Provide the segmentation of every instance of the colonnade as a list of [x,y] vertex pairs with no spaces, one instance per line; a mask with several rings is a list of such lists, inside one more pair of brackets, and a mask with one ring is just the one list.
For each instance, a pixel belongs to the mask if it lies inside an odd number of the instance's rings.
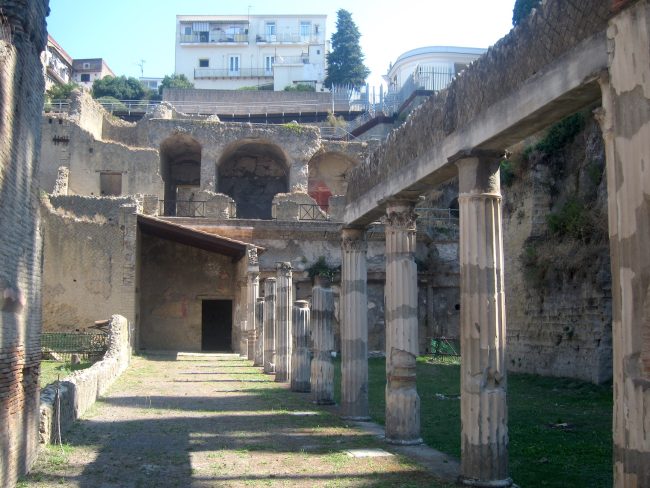
[[[451,161],[458,166],[459,178],[461,306],[460,329],[461,351],[461,471],[459,481],[468,486],[506,487],[512,485],[508,472],[507,386],[505,362],[505,316],[501,222],[501,199],[499,179],[499,158],[496,153],[476,152],[461,153]],[[260,363],[266,373],[275,373],[275,381],[290,383],[293,391],[312,391],[312,399],[318,403],[333,403],[333,298],[329,283],[316,282],[312,295],[312,314],[306,301],[292,301],[292,268],[290,263],[277,263],[275,277],[267,278],[264,283],[265,297],[257,303],[258,316],[252,304],[247,319],[251,331],[248,340],[264,342],[248,348],[250,359]],[[416,385],[416,359],[419,352],[417,267],[415,262],[416,228],[415,201],[395,198],[386,202],[385,229],[385,252],[386,389],[385,436],[388,443],[407,445],[420,444],[420,402]],[[358,227],[342,229],[341,249],[342,255],[340,309],[341,355],[341,415],[346,419],[369,420],[368,403],[367,243],[365,229]],[[248,276],[248,303],[256,304],[258,287],[255,276]],[[313,361],[310,356],[308,336],[313,340]],[[256,359],[254,352],[261,349],[262,358]]]

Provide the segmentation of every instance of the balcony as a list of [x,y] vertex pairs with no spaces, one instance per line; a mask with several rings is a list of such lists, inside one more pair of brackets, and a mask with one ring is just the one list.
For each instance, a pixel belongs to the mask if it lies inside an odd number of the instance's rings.
[[310,64],[309,55],[302,55],[300,56],[276,56],[274,63],[275,65],[306,64]]
[[288,33],[278,34],[256,35],[256,43],[261,44],[322,44],[323,41],[320,35],[302,35],[299,33]]
[[246,45],[249,43],[248,34],[244,33],[230,34],[220,31],[214,31],[212,32],[198,32],[188,35],[180,35],[179,40],[181,44],[220,45]]
[[270,71],[263,68],[241,68],[238,70],[202,68],[194,68],[194,79],[230,79],[234,78],[238,79],[249,78],[267,78],[272,79],[274,74]]

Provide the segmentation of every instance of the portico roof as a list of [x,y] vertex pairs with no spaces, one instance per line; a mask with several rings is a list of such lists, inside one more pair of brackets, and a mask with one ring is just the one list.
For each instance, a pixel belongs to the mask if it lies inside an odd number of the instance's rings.
[[144,234],[150,235],[158,237],[211,252],[232,257],[234,262],[245,256],[247,247],[252,247],[257,249],[258,254],[263,252],[265,249],[259,246],[253,244],[224,237],[211,233],[201,231],[186,225],[182,225],[158,218],[139,214],[137,217],[138,227]]

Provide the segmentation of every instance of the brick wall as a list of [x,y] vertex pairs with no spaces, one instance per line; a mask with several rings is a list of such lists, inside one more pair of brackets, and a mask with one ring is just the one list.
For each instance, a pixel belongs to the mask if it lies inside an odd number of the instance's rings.
[[48,0],[0,0],[0,273],[0,485],[5,487],[14,485],[18,476],[26,471],[34,461],[37,451],[38,406],[39,390],[38,382],[40,351],[40,241],[38,233],[38,210],[34,176],[37,169],[40,140],[40,116],[42,108],[44,84],[40,53],[45,47],[46,35],[45,18],[48,8]]

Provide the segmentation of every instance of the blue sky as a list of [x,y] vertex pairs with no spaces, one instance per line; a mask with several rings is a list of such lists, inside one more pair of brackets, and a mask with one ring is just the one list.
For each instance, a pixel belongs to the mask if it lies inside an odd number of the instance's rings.
[[250,14],[326,14],[328,18],[327,32],[328,38],[335,30],[336,11],[340,8],[349,9],[361,33],[361,46],[366,58],[366,65],[371,69],[370,84],[378,85],[390,62],[402,53],[413,48],[431,45],[450,45],[487,48],[508,32],[511,27],[513,0],[332,0],[326,1],[298,0],[112,0],[105,2],[94,0],[50,0],[49,32],[73,58],[103,57],[117,75],[140,76],[139,61],[144,60],[144,76],[163,76],[174,72],[174,52],[175,18],[176,14],[246,14],[250,10]]

